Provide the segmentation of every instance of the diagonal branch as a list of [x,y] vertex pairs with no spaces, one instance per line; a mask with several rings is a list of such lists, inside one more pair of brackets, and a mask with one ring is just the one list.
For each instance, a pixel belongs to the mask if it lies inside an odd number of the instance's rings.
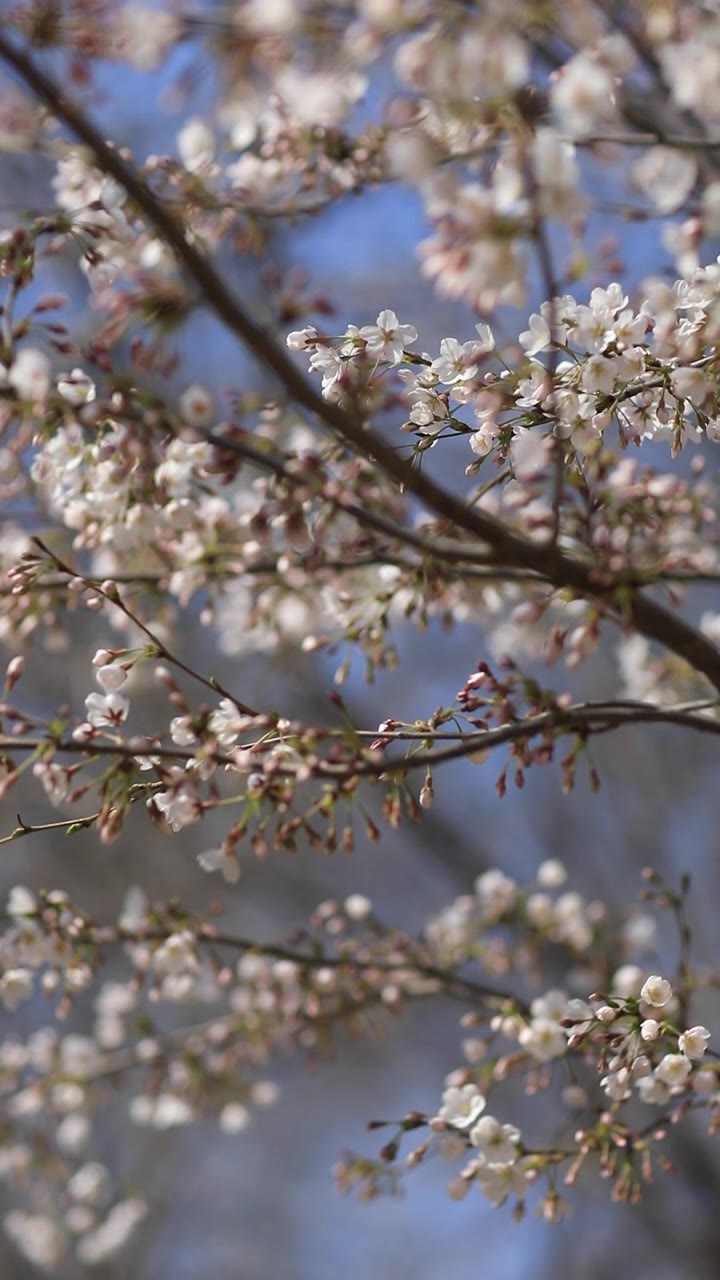
[[[91,150],[98,166],[120,183],[197,285],[205,302],[266,368],[274,373],[290,396],[360,454],[370,459],[435,513],[446,518],[453,526],[479,538],[510,564],[537,572],[556,587],[569,588],[579,596],[607,603],[613,584],[556,547],[550,554],[547,547],[511,530],[499,520],[465,504],[401,458],[392,446],[336,404],[324,400],[281,346],[243,310],[209,260],[194,245],[181,222],[157,199],[137,171],[106,141],[80,108],[70,101],[56,83],[0,30],[0,56],[73,134]],[[640,633],[676,653],[720,690],[720,649],[683,620],[642,592],[628,591],[623,605],[627,622]]]

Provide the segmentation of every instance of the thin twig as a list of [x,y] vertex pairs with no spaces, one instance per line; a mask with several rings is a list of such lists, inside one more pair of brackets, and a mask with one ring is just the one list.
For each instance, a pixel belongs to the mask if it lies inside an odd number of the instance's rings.
[[230,700],[241,713],[253,716],[261,714],[241,702],[236,696],[226,689],[214,678],[208,678],[196,671],[176,655],[122,600],[117,591],[107,591],[94,580],[87,580],[48,548],[39,537],[35,536],[31,539],[52,561],[57,570],[67,574],[71,579],[84,582],[98,595],[115,607],[145,634],[157,651],[157,655],[209,689],[214,693]]
[[[450,746],[434,751],[421,751],[406,757],[379,759],[362,752],[344,761],[318,760],[312,766],[310,776],[342,781],[350,777],[382,778],[459,759],[501,746],[543,735],[575,733],[591,736],[638,724],[655,724],[681,727],[716,736],[720,735],[720,720],[686,709],[692,707],[709,709],[720,705],[717,700],[707,700],[674,708],[628,701],[583,703],[566,708],[556,707],[498,727],[457,736]],[[148,756],[180,762],[191,761],[197,757],[190,748],[156,746],[143,741],[131,741],[79,743],[72,739],[49,740],[35,737],[0,737],[0,751],[52,751],[56,754],[107,756],[130,758]],[[426,742],[434,737],[433,731],[411,734],[373,731],[372,737],[390,740]],[[308,764],[284,761],[273,768],[273,777],[295,777],[299,771],[306,780]],[[203,749],[205,757],[218,765],[235,763],[231,754]],[[261,744],[271,750],[274,739]]]

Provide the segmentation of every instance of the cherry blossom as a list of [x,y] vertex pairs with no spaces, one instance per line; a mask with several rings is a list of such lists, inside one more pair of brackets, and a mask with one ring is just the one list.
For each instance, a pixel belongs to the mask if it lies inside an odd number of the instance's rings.
[[129,713],[129,699],[114,691],[103,694],[93,692],[86,697],[85,701],[88,723],[96,728],[117,726],[123,722]]
[[691,1070],[692,1062],[683,1054],[666,1054],[655,1069],[655,1079],[669,1087],[680,1086],[684,1085]]
[[640,993],[641,999],[647,1004],[656,1007],[661,1007],[667,1004],[672,996],[672,988],[670,983],[665,979],[657,975],[651,975],[642,986]]
[[226,883],[235,884],[240,880],[241,870],[238,860],[233,853],[221,848],[207,850],[197,855],[197,861],[203,870],[209,872],[220,871]]
[[457,1128],[470,1129],[482,1113],[486,1105],[486,1100],[472,1083],[461,1087],[450,1087],[443,1093],[441,1106],[438,1113],[440,1119]]
[[473,1175],[483,1195],[496,1207],[501,1207],[510,1195],[522,1198],[526,1193],[532,1172],[529,1166],[520,1161],[515,1163],[482,1163]]
[[513,1164],[517,1158],[520,1133],[516,1127],[510,1124],[502,1124],[491,1116],[482,1116],[470,1131],[470,1142],[479,1151],[482,1161],[490,1166]]
[[[663,726],[709,747],[718,727],[720,617],[710,595],[720,573],[714,446],[720,441],[717,146],[720,13],[696,0],[649,6],[434,5],[427,0],[358,0],[339,6],[246,0],[235,17],[206,18],[165,5],[81,6],[49,24],[11,14],[0,57],[9,73],[1,138],[38,176],[32,200],[9,198],[0,241],[0,636],[4,657],[0,782],[7,843],[41,838],[50,857],[79,834],[96,853],[131,831],[154,886],[156,840],[177,860],[165,900],[140,885],[80,901],[29,857],[0,927],[0,1066],[7,1110],[0,1174],[9,1186],[3,1231],[30,1264],[54,1273],[112,1263],[153,1211],[153,1193],[123,1185],[103,1129],[109,1077],[123,1117],[150,1136],[199,1123],[237,1141],[281,1095],[272,1074],[293,1055],[324,1070],[333,1038],[403,1017],[420,1002],[447,1002],[459,1025],[444,1043],[434,1114],[406,1081],[397,1119],[370,1122],[384,1137],[377,1159],[347,1148],[334,1170],[339,1188],[370,1198],[412,1181],[428,1156],[453,1165],[447,1192],[458,1208],[472,1188],[519,1219],[530,1205],[551,1225],[598,1172],[616,1202],[649,1196],[689,1112],[715,1132],[720,1092],[711,1043],[716,966],[690,946],[694,888],[648,867],[639,886],[607,876],[608,900],[592,897],[548,845],[528,872],[525,849],[498,839],[497,866],[477,861],[449,900],[428,881],[436,901],[425,920],[401,914],[360,876],[288,929],[234,930],[258,859],[285,910],[286,855],[353,854],[363,868],[366,846],[438,820],[459,800],[470,824],[513,791],[587,787],[587,824],[605,781],[593,740]],[[362,280],[305,267],[302,246],[334,234],[352,201],[370,219],[406,186],[417,214],[399,222],[420,277],[411,288],[363,247]],[[132,150],[118,73],[142,83],[149,128]],[[75,682],[74,655],[93,665],[94,692]],[[640,228],[647,252],[638,271],[627,227]],[[377,708],[357,693],[361,678],[376,682]],[[421,649],[433,672],[432,689],[414,668]],[[381,226],[377,242],[395,254],[395,227]],[[326,694],[316,708],[305,694],[317,678]],[[85,104],[103,105],[100,132]]]
[[76,368],[67,374],[60,374],[57,379],[57,389],[62,398],[75,407],[91,402],[95,399],[96,389],[94,382],[83,370]]
[[683,1032],[678,1041],[678,1046],[681,1054],[692,1060],[702,1059],[707,1051],[707,1043],[711,1037],[711,1032],[703,1026],[695,1026]]
[[10,968],[5,970],[0,980],[0,999],[5,1009],[12,1012],[24,1001],[30,998],[33,992],[33,980],[31,971],[24,968]]
[[400,323],[394,311],[387,309],[380,312],[374,325],[363,326],[359,332],[365,343],[368,354],[372,357],[394,364],[402,360],[405,348],[417,340],[418,334],[414,326]]
[[41,351],[35,348],[22,348],[6,375],[6,379],[21,398],[31,401],[41,401],[47,393],[50,383],[50,364],[47,356]]

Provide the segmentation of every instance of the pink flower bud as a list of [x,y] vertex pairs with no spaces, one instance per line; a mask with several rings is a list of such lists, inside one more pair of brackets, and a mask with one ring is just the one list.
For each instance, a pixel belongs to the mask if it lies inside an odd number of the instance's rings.
[[6,682],[9,689],[12,689],[22,676],[24,669],[24,659],[22,655],[18,655],[10,660],[7,667],[6,674]]

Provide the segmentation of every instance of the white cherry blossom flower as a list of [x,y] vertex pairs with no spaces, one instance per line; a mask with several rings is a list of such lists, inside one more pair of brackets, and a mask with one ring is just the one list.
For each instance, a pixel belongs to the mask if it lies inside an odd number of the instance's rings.
[[75,1034],[67,1034],[62,1040],[60,1048],[60,1055],[63,1071],[69,1076],[82,1080],[89,1079],[99,1066],[100,1058],[95,1040],[90,1036]]
[[553,78],[551,86],[551,101],[554,112],[563,128],[573,137],[581,138],[590,134],[614,115],[613,78],[597,59],[583,51],[565,62]]
[[634,1082],[642,1078],[652,1075],[653,1071],[652,1063],[649,1057],[645,1054],[639,1054],[632,1062],[630,1069],[631,1078]]
[[38,921],[30,918],[21,918],[5,938],[3,961],[8,968],[25,966],[36,968],[47,961],[49,952],[48,938]]
[[172,829],[176,831],[193,824],[199,820],[201,813],[194,787],[189,782],[158,793],[153,796],[151,801],[161,812]]
[[343,905],[345,912],[349,919],[356,921],[362,921],[368,918],[372,914],[373,906],[371,900],[364,895],[357,893],[349,895],[345,900]]
[[598,353],[591,355],[584,365],[582,376],[582,384],[585,389],[592,393],[608,394],[613,392],[616,380],[616,368],[613,359]]
[[532,1018],[530,1023],[520,1031],[519,1043],[530,1055],[542,1063],[564,1055],[567,1051],[567,1037],[564,1028],[554,1019],[543,1017]]
[[695,185],[698,172],[697,160],[693,155],[670,147],[654,146],[633,166],[632,175],[634,183],[655,205],[658,211],[663,214],[671,213],[682,206]]
[[567,870],[564,864],[558,859],[549,859],[542,862],[538,869],[537,876],[539,884],[545,888],[556,888],[563,884],[567,879]]
[[[85,702],[88,723],[95,728],[108,727],[116,727],[126,719],[129,711],[129,699],[116,692],[104,694],[93,692],[86,697]],[[105,669],[100,667],[99,672]]]
[[198,967],[198,962],[195,950],[195,939],[190,931],[182,931],[170,935],[153,951],[153,967],[156,973],[164,976],[196,971]]
[[[423,182],[432,178],[439,153],[437,144],[421,129],[404,128],[391,131],[387,134],[384,145],[384,156],[389,173],[405,182],[422,187]],[[384,5],[386,0],[379,0]]]
[[470,341],[461,344],[456,338],[443,338],[440,344],[440,356],[431,363],[431,371],[442,384],[449,385],[474,378],[485,351],[483,344]]
[[525,902],[525,913],[529,922],[536,928],[543,930],[549,928],[554,920],[554,903],[549,894],[541,893],[529,894]]
[[274,82],[275,90],[283,101],[288,117],[302,126],[321,126],[333,128],[340,124],[353,104],[363,97],[367,86],[367,78],[358,72],[334,70],[323,70],[313,73],[290,62],[286,62],[276,74]]
[[191,118],[177,135],[178,150],[183,164],[189,172],[198,172],[207,166],[213,158],[215,147],[215,135],[208,125],[198,118]]
[[666,1105],[671,1096],[669,1087],[654,1074],[649,1076],[640,1078],[636,1083],[638,1095],[643,1102],[654,1105]]
[[336,350],[326,347],[319,347],[311,354],[309,367],[311,371],[319,371],[322,375],[322,386],[323,394],[328,398],[334,395],[337,389],[337,385],[348,367],[348,362],[343,360]]
[[692,1068],[692,1063],[688,1057],[682,1054],[666,1054],[655,1069],[655,1078],[670,1088],[683,1086],[686,1082]]
[[163,1130],[191,1123],[194,1117],[193,1109],[187,1100],[169,1092],[165,1092],[158,1095],[154,1102],[151,1122],[154,1128]]
[[[520,333],[518,340],[528,356],[533,356],[543,351],[550,345],[552,338],[550,326],[546,318],[539,314],[535,313],[529,317],[529,329]],[[544,369],[541,374],[544,378]]]
[[543,216],[557,218],[568,221],[583,211],[587,204],[587,200],[580,191],[578,167],[575,146],[558,131],[549,127],[538,127],[535,132],[532,147],[533,168],[538,182],[538,203]]
[[474,1178],[483,1195],[495,1207],[500,1207],[511,1194],[520,1198],[525,1197],[532,1175],[530,1166],[521,1161],[510,1164],[481,1164],[475,1173]]
[[80,368],[74,368],[71,373],[59,374],[57,378],[57,389],[62,398],[75,408],[94,401],[96,394],[95,382]]
[[181,716],[172,718],[169,726],[171,739],[176,745],[183,746],[189,746],[194,744],[198,740],[192,726],[192,719],[188,716]]
[[37,910],[38,903],[35,894],[29,889],[22,885],[12,886],[9,892],[6,907],[7,914],[12,917],[31,915]]
[[229,698],[223,698],[220,702],[217,710],[213,711],[209,718],[208,727],[217,740],[219,746],[225,749],[232,747],[251,722],[251,717],[239,712],[235,704]]
[[475,882],[475,891],[483,918],[489,922],[495,921],[512,909],[515,904],[517,896],[517,887],[514,881],[498,869],[491,869],[479,876]]
[[562,1091],[562,1098],[563,1102],[569,1109],[576,1110],[580,1110],[584,1108],[588,1105],[589,1101],[588,1093],[582,1086],[575,1084],[569,1084],[564,1087]]
[[566,1016],[568,1008],[568,999],[565,991],[558,989],[551,989],[542,996],[534,998],[531,1003],[530,1010],[533,1018],[543,1018],[558,1021]]
[[117,1202],[112,1206],[105,1219],[96,1227],[81,1238],[77,1250],[79,1260],[86,1265],[96,1265],[112,1259],[128,1242],[148,1212],[146,1204],[137,1197]]
[[691,400],[695,403],[702,404],[708,394],[709,384],[707,376],[702,369],[683,366],[674,370],[671,376],[670,383],[672,390],[678,397]]
[[523,430],[513,436],[510,446],[510,457],[512,464],[514,476],[521,482],[530,481],[540,473],[548,466],[550,459],[550,442],[543,436],[533,430]]
[[234,852],[226,851],[222,846],[201,852],[197,857],[198,864],[206,872],[215,872],[220,871],[225,882],[231,884],[237,883],[241,877],[240,863]]
[[494,350],[496,344],[493,330],[489,324],[482,322],[478,322],[475,326],[476,331],[479,336],[480,342],[486,353]]
[[505,1165],[512,1164],[518,1159],[518,1145],[521,1137],[519,1129],[510,1124],[501,1124],[494,1116],[482,1116],[470,1131],[470,1141],[477,1150],[485,1163],[489,1165]]
[[657,932],[657,924],[654,918],[646,914],[633,914],[623,926],[623,939],[628,947],[642,951],[654,948]]
[[568,1000],[565,1017],[572,1020],[572,1025],[565,1029],[568,1037],[575,1035],[582,1035],[590,1029],[595,1017],[595,1010],[590,1002],[577,998]]
[[114,13],[111,31],[112,44],[117,54],[142,71],[150,71],[160,66],[167,56],[174,43],[180,38],[183,29],[181,19],[168,11],[132,2],[123,6]]
[[638,966],[634,964],[627,964],[620,967],[615,973],[612,979],[611,988],[612,993],[624,999],[638,997],[644,980],[644,971]]
[[235,1134],[245,1130],[250,1122],[250,1113],[248,1108],[237,1102],[225,1104],[219,1115],[218,1121],[221,1131],[227,1134]]
[[554,909],[554,935],[557,940],[564,942],[580,951],[585,950],[592,942],[592,929],[587,916],[586,904],[581,895],[573,891],[569,891],[560,895],[556,901]]
[[90,1162],[78,1168],[69,1181],[67,1187],[69,1194],[73,1199],[90,1204],[100,1203],[107,1195],[110,1184],[110,1177],[108,1169],[98,1162]]
[[681,1054],[692,1060],[702,1059],[706,1052],[711,1033],[706,1027],[699,1025],[688,1029],[681,1034],[678,1041],[678,1046]]
[[487,424],[481,428],[469,437],[469,442],[471,450],[477,457],[482,458],[486,456],[491,450],[495,444],[494,434],[489,430]]
[[50,363],[48,357],[36,348],[22,348],[11,365],[7,379],[21,399],[36,402],[44,399],[50,389]]
[[297,331],[293,331],[288,334],[286,340],[286,344],[290,350],[295,351],[305,350],[316,345],[319,335],[317,330],[312,326],[308,326],[305,328]]
[[718,1076],[717,1072],[709,1068],[702,1068],[693,1075],[692,1081],[695,1091],[702,1095],[706,1095],[714,1092],[718,1087]]
[[380,312],[375,325],[363,326],[360,330],[360,335],[366,342],[368,355],[378,360],[396,364],[402,360],[405,348],[417,340],[418,334],[414,326],[400,323],[394,311],[387,309]]
[[665,42],[660,46],[659,55],[664,74],[668,79],[674,99],[681,107],[697,110],[704,119],[717,120],[720,113],[713,97],[713,89],[717,85],[720,72],[720,46],[716,39],[708,38],[696,27],[691,27],[685,37]]
[[647,1042],[652,1042],[656,1040],[660,1034],[661,1030],[661,1024],[656,1020],[651,1018],[647,1018],[642,1021],[640,1028],[640,1034],[642,1039]]
[[644,983],[640,992],[641,999],[648,1005],[656,1007],[662,1007],[668,1003],[672,997],[672,986],[667,980],[658,975],[651,975]]
[[90,1122],[86,1114],[72,1113],[63,1117],[56,1130],[55,1139],[59,1150],[69,1155],[79,1155],[87,1145],[91,1130]]
[[126,682],[128,677],[128,673],[124,667],[118,664],[110,664],[98,667],[96,671],[96,679],[106,695],[117,692]]
[[617,1070],[611,1072],[600,1080],[601,1086],[609,1097],[614,1101],[622,1102],[630,1096],[629,1081],[630,1083],[630,1072],[626,1067],[622,1067]]
[[446,1123],[455,1127],[465,1129],[470,1128],[478,1119],[486,1107],[486,1100],[474,1084],[468,1084],[458,1087],[450,1087],[443,1092],[442,1103],[437,1116]]
[[46,1215],[29,1213],[18,1209],[9,1211],[4,1217],[3,1228],[6,1234],[23,1256],[33,1265],[44,1270],[49,1270],[57,1266],[66,1255],[67,1247],[67,1238],[61,1227]]
[[125,895],[118,920],[118,926],[129,934],[141,931],[146,926],[148,918],[148,900],[145,891],[139,886],[131,886]]
[[600,1005],[595,1012],[595,1016],[598,1021],[602,1023],[608,1023],[617,1019],[618,1015],[618,1011],[615,1007],[608,1005]]
[[30,969],[24,968],[8,968],[0,978],[0,1000],[5,1009],[12,1012],[24,1001],[30,998],[33,993],[33,975]]
[[213,399],[205,387],[198,383],[194,383],[182,393],[179,399],[179,410],[184,420],[192,426],[209,426],[212,421],[213,413]]

